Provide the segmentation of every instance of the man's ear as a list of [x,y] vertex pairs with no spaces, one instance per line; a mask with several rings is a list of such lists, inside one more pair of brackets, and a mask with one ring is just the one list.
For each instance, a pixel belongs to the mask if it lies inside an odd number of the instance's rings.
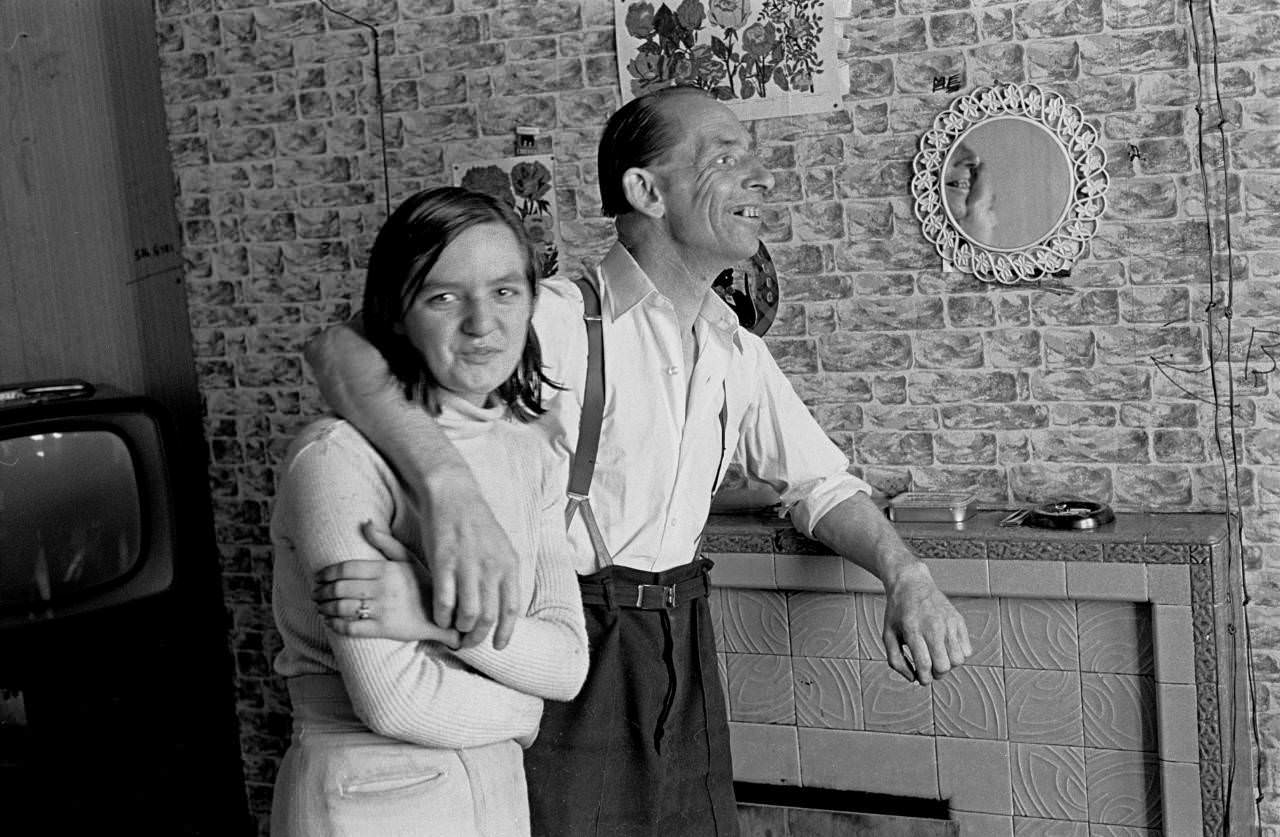
[[665,214],[665,202],[655,173],[648,169],[633,166],[622,175],[622,185],[625,197],[634,210],[652,218],[662,218]]

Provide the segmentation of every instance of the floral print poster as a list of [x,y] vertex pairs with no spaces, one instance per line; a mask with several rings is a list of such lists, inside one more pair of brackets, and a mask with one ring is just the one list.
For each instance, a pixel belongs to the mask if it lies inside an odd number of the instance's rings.
[[535,250],[540,258],[540,276],[550,276],[558,273],[560,246],[558,219],[553,176],[553,155],[537,155],[458,163],[453,165],[453,185],[491,195],[511,206],[522,221]]
[[615,26],[623,102],[656,88],[686,83],[704,88],[733,109],[740,118],[750,119],[827,111],[840,106],[839,71],[832,6],[829,0],[615,0]]

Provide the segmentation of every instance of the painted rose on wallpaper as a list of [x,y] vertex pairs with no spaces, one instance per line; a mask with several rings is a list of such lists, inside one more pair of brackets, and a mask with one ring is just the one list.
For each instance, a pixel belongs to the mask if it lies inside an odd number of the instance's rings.
[[520,218],[539,258],[542,276],[554,275],[559,270],[556,217],[551,160],[549,156],[508,158],[503,160],[464,163],[454,165],[454,184],[491,195],[511,206]]
[[477,165],[467,169],[465,174],[457,185],[467,189],[487,194],[509,205],[514,207],[515,203],[511,187],[511,179],[507,172],[497,165]]
[[625,65],[627,87],[633,96],[674,84],[695,84],[727,102],[767,98],[772,93],[814,93],[816,76],[824,70],[822,0],[763,0],[757,12],[751,0],[698,0],[683,0],[676,6],[643,0],[626,4],[622,27],[633,43],[634,55]]

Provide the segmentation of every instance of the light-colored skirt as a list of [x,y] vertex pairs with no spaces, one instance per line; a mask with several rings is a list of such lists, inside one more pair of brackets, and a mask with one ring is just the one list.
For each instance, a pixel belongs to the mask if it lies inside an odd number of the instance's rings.
[[514,740],[459,750],[431,748],[383,737],[368,730],[355,715],[340,678],[335,675],[313,675],[290,678],[288,686],[293,707],[293,736],[275,781],[270,834],[278,837],[528,837],[530,830],[522,747]]

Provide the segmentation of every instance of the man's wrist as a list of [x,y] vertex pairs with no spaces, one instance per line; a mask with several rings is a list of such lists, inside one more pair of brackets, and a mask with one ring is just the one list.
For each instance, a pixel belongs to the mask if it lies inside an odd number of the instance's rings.
[[881,581],[887,592],[905,582],[916,581],[922,581],[932,583],[932,576],[926,564],[915,555],[908,552],[895,555],[893,559],[886,562],[881,575]]
[[409,473],[405,476],[411,483],[422,486],[427,493],[427,497],[421,499],[427,502],[436,502],[441,498],[465,494],[474,486],[474,475],[465,463],[455,457],[446,457],[427,462],[414,461],[410,465]]

